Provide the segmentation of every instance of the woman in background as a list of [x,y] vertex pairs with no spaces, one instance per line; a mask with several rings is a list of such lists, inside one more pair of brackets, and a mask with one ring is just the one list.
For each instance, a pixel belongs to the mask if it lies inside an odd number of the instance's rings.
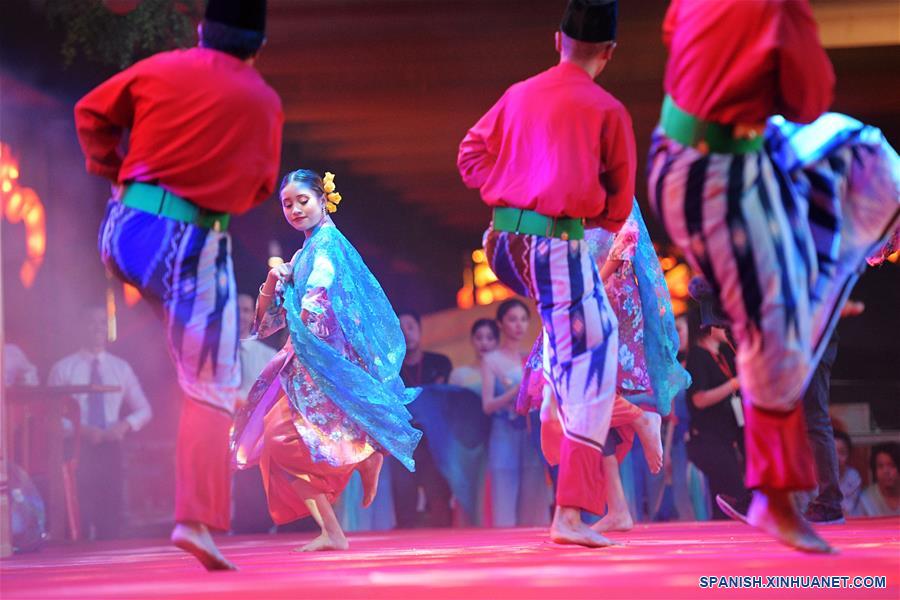
[[861,495],[857,513],[861,516],[877,517],[900,515],[900,474],[897,469],[900,465],[900,444],[892,442],[875,445],[872,449],[870,459],[870,465],[873,482]]
[[474,322],[470,331],[470,340],[476,356],[476,365],[465,365],[455,368],[449,376],[448,383],[469,389],[477,394],[481,395],[482,387],[481,367],[485,355],[497,349],[500,337],[500,329],[495,320],[482,317]]
[[860,474],[855,468],[849,465],[849,461],[852,451],[852,442],[850,436],[844,431],[840,429],[834,429],[835,449],[837,458],[839,475],[839,485],[842,496],[841,507],[845,517],[856,514],[861,495],[862,481]]
[[501,332],[499,348],[484,355],[481,366],[482,388],[482,405],[485,413],[492,416],[491,433],[489,447],[489,468],[491,480],[491,501],[494,527],[547,526],[550,522],[551,495],[543,459],[531,433],[531,428],[540,426],[538,420],[515,414],[515,404],[522,379],[526,354],[522,349],[522,341],[528,330],[530,311],[520,299],[509,299],[500,304],[497,311],[497,321]]

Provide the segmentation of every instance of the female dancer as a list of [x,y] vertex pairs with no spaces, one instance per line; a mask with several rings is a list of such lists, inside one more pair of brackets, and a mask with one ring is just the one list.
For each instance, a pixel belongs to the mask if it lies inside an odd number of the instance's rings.
[[328,213],[335,211],[342,197],[334,191],[333,175],[327,173],[324,179],[309,170],[290,172],[282,182],[280,195],[284,216],[290,225],[305,235],[305,243],[289,263],[273,269],[260,288],[254,330],[263,338],[287,325],[290,335],[287,343],[260,375],[236,424],[234,459],[239,469],[260,464],[272,519],[279,525],[312,514],[321,528],[321,535],[299,551],[347,549],[349,545],[331,506],[344,488],[354,470],[360,473],[364,490],[363,505],[368,506],[374,499],[384,453],[391,453],[408,469],[414,470],[412,454],[422,434],[410,425],[411,416],[404,406],[414,399],[415,392],[404,387],[398,375],[406,349],[398,320],[382,289],[351,244],[335,226]]
[[549,524],[551,499],[543,459],[531,433],[530,426],[539,427],[538,421],[531,421],[531,415],[519,416],[515,414],[514,406],[522,379],[526,355],[521,350],[522,339],[527,333],[530,311],[524,303],[517,299],[510,299],[501,303],[496,313],[501,332],[501,341],[498,349],[485,355],[481,366],[482,388],[482,404],[484,412],[492,416],[489,450],[489,464],[491,480],[491,499],[493,524],[497,527],[532,526],[545,526]]

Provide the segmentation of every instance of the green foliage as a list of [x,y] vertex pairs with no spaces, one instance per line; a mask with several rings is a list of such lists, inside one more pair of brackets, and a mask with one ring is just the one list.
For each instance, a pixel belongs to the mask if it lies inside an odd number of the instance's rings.
[[160,51],[190,46],[196,43],[196,23],[203,14],[203,2],[187,0],[142,0],[134,10],[124,15],[115,14],[105,7],[102,0],[48,0],[44,9],[52,24],[64,27],[65,36],[61,49],[64,64],[68,66],[81,56],[88,60],[124,68],[141,59]]

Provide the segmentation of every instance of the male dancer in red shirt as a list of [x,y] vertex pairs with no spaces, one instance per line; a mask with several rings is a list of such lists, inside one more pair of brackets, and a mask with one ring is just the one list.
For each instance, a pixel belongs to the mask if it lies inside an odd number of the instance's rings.
[[[747,463],[745,485],[755,491],[746,518],[718,498],[719,505],[790,546],[809,552],[829,552],[830,547],[797,512],[790,493],[816,486],[816,478],[800,401],[866,255],[884,243],[900,219],[900,199],[888,175],[879,177],[888,193],[834,187],[821,193],[801,193],[773,139],[765,137],[765,122],[776,113],[793,122],[812,123],[831,103],[835,75],[820,42],[807,0],[674,0],[670,6],[662,33],[670,53],[665,76],[666,99],[651,150],[649,185],[651,203],[673,241],[681,247],[693,269],[709,282],[730,322],[737,345],[737,370],[744,402]],[[878,139],[869,144],[863,135],[856,151],[849,148],[828,167],[843,172],[836,179],[865,180],[886,162],[869,158],[880,145]]]
[[[108,178],[116,189],[100,231],[100,252],[108,269],[135,287],[160,310],[184,398],[177,441],[175,526],[172,543],[196,556],[208,570],[235,569],[217,548],[208,530],[228,530],[230,519],[229,433],[240,383],[237,294],[227,228],[231,214],[241,214],[272,194],[279,166],[283,115],[279,98],[252,66],[264,39],[266,0],[210,0],[200,30],[200,47],[157,54],[126,69],[91,91],[75,106],[75,121],[89,172]],[[119,149],[125,129],[131,131],[124,156]]]
[[631,119],[622,104],[594,82],[610,60],[615,47],[617,4],[614,0],[571,0],[555,39],[561,59],[557,66],[512,86],[470,130],[459,147],[458,166],[466,186],[480,189],[483,200],[494,209],[492,225],[485,234],[485,247],[491,266],[501,281],[520,294],[535,298],[542,318],[545,351],[549,364],[549,378],[559,405],[560,419],[565,435],[561,449],[558,488],[551,537],[555,542],[597,547],[609,545],[611,541],[581,522],[580,510],[602,513],[605,499],[601,451],[607,437],[616,389],[617,357],[617,323],[584,240],[584,227],[603,227],[615,233],[630,214],[634,192],[635,148]]

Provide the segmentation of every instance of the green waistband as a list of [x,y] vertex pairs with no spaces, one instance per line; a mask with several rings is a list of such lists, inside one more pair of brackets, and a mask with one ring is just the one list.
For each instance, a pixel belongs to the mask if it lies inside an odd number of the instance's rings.
[[667,95],[664,100],[660,120],[660,124],[668,137],[683,145],[694,147],[705,153],[710,152],[726,154],[744,154],[759,151],[763,146],[764,140],[763,135],[753,129],[746,137],[735,137],[735,127],[701,120],[686,112],[677,106],[671,97]]
[[584,225],[582,219],[547,217],[534,211],[503,207],[498,207],[493,210],[493,230],[558,238],[564,240],[580,240],[584,238]]
[[227,229],[230,219],[230,214],[206,210],[156,185],[136,182],[126,185],[122,198],[122,204],[146,212],[166,217],[175,220],[192,224],[202,228],[223,231]]

